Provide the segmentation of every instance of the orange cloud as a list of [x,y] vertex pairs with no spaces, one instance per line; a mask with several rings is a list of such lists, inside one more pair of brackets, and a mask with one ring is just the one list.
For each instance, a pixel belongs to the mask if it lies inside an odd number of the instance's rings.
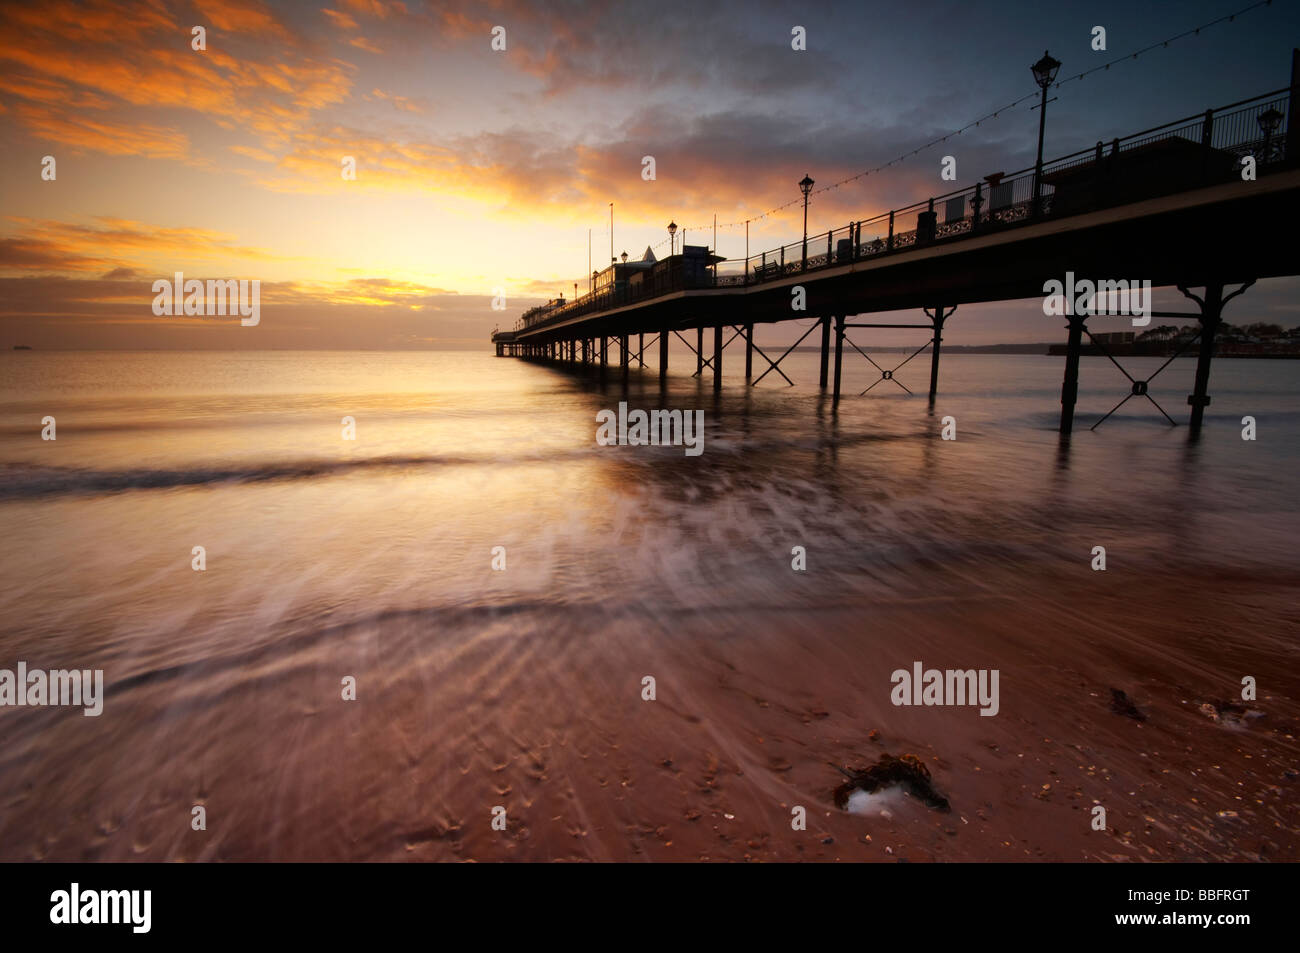
[[[9,217],[17,227],[18,234],[0,239],[0,271],[11,273],[73,273],[102,272],[109,268],[137,270],[145,267],[142,262],[162,263],[165,268],[174,260],[227,261],[232,259],[275,260],[279,258],[264,249],[234,244],[234,236],[201,228],[160,226],[124,219],[102,217],[89,224]],[[104,249],[112,249],[113,257],[105,256]]]
[[397,0],[347,0],[343,0],[343,5],[359,13],[365,13],[384,20],[391,14],[407,15],[408,11],[406,4]]
[[66,83],[45,77],[21,76],[14,74],[0,74],[0,90],[18,98],[45,104],[56,104],[81,109],[108,109],[111,104],[109,100],[92,92],[74,89]]
[[348,41],[350,45],[373,54],[382,55],[384,51],[374,42],[362,36],[358,36],[352,38]]
[[138,122],[115,121],[59,107],[31,105],[21,102],[14,105],[14,113],[29,130],[41,138],[72,147],[74,152],[92,151],[110,155],[138,155],[152,158],[183,159],[189,155],[189,141],[187,136],[173,128]]
[[358,27],[357,21],[349,15],[343,12],[327,8],[320,11],[327,16],[333,23],[343,29],[350,30],[356,30]]
[[[204,9],[214,23],[249,36],[252,43],[272,36],[276,41],[272,55],[234,55],[226,46],[210,41],[208,51],[192,51],[188,26],[175,22],[165,10],[149,0],[133,5],[127,13],[105,0],[91,0],[87,4],[53,3],[34,8],[9,5],[0,7],[0,60],[21,67],[20,73],[8,67],[4,90],[28,102],[117,112],[123,116],[128,106],[184,110],[213,118],[223,128],[248,130],[267,140],[280,140],[319,110],[345,101],[351,94],[353,66],[338,60],[317,58],[284,48],[291,35],[262,5],[251,0],[204,0]],[[181,157],[180,151],[161,152],[153,135],[113,137],[91,128],[84,147],[119,156],[138,146],[140,155]],[[55,122],[42,121],[39,111],[17,112],[21,122],[40,135],[76,123],[65,113]],[[135,117],[100,121],[111,126],[134,125]]]
[[378,100],[390,103],[397,109],[410,113],[419,114],[426,112],[426,107],[416,101],[406,97],[384,91],[375,87],[366,98],[372,100]]
[[219,29],[237,33],[249,33],[263,35],[272,35],[282,40],[293,42],[295,38],[290,32],[271,12],[265,5],[257,0],[195,0],[197,8]]

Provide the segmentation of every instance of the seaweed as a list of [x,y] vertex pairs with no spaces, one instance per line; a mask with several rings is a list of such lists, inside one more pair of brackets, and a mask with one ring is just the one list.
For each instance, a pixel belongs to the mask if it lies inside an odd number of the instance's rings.
[[852,792],[858,788],[870,794],[890,785],[900,785],[909,794],[919,799],[929,807],[945,812],[950,810],[949,801],[933,787],[930,773],[924,762],[914,755],[905,754],[897,758],[887,754],[881,757],[876,764],[864,769],[847,770],[839,766],[835,766],[847,779],[833,791],[835,806],[844,809]]

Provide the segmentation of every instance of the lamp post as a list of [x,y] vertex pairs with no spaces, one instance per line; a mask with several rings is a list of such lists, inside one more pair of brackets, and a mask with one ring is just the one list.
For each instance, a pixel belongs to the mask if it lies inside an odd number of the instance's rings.
[[811,177],[806,174],[804,178],[798,183],[804,198],[804,217],[802,254],[803,262],[802,266],[806,271],[807,255],[807,215],[809,196],[812,188],[815,184]]
[[675,253],[675,233],[678,227],[674,221],[670,221],[667,227],[668,232],[670,236],[670,257]]
[[1031,67],[1034,78],[1041,90],[1040,119],[1033,197],[1033,213],[1036,218],[1041,214],[1041,188],[1043,153],[1045,126],[1045,113],[1047,102],[1047,90],[1054,80],[1061,65],[1060,61],[1053,59],[1046,50],[1044,56]]
[[623,251],[621,254],[621,259],[623,263],[626,263],[629,257],[627,252]]
[[1283,117],[1282,113],[1275,108],[1271,107],[1257,117],[1257,122],[1265,138],[1262,158],[1262,162],[1268,162],[1272,136],[1276,131]]

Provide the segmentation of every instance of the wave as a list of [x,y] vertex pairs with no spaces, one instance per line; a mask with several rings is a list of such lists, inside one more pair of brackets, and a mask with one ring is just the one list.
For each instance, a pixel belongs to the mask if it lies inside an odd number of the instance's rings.
[[473,458],[439,455],[375,457],[355,460],[307,460],[291,462],[201,467],[106,470],[76,469],[15,464],[0,465],[0,500],[30,498],[66,494],[92,494],[154,489],[309,479],[372,469],[459,465],[484,462]]

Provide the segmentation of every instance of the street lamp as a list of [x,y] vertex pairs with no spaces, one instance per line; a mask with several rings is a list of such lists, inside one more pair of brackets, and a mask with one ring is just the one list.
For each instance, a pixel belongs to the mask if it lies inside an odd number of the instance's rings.
[[629,257],[627,251],[622,251],[621,256],[622,262],[625,263]]
[[1053,83],[1059,69],[1062,64],[1045,51],[1044,56],[1031,67],[1034,78],[1041,90],[1040,115],[1040,122],[1034,184],[1033,203],[1033,213],[1036,218],[1041,212],[1041,186],[1046,104],[1048,87]]
[[1284,117],[1282,113],[1275,108],[1271,107],[1257,117],[1257,122],[1265,137],[1262,161],[1269,162],[1270,141]]
[[807,173],[804,178],[798,183],[804,198],[803,256],[803,267],[806,271],[807,255],[807,214],[809,195],[815,183]]
[[667,227],[668,232],[670,236],[670,257],[674,254],[675,250],[674,239],[675,241],[675,233],[678,227],[674,221],[671,221]]

